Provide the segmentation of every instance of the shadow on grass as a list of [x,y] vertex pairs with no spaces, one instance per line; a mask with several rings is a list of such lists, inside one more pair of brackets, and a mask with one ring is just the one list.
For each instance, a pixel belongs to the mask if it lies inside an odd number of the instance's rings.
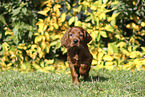
[[[87,82],[93,82],[97,81],[102,82],[107,81],[109,78],[104,77],[100,76],[89,76],[88,80],[85,80]],[[81,78],[80,81],[84,81],[84,79]]]
[[108,80],[108,78],[100,76],[90,76],[90,79],[87,81],[98,81],[103,82]]

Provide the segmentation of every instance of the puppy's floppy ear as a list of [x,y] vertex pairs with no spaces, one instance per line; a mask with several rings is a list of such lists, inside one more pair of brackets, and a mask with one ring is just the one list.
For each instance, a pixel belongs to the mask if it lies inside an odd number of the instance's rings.
[[89,43],[92,39],[92,38],[89,33],[85,30],[84,31],[84,39],[85,43]]
[[68,48],[70,43],[69,37],[69,33],[71,30],[71,28],[69,28],[65,33],[61,39],[61,43],[63,47],[64,46],[66,48]]

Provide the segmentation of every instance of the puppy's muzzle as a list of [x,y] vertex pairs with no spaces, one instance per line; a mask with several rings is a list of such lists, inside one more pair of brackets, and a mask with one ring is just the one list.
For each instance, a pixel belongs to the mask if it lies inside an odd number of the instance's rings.
[[79,40],[75,39],[72,41],[76,44],[79,42],[77,41]]

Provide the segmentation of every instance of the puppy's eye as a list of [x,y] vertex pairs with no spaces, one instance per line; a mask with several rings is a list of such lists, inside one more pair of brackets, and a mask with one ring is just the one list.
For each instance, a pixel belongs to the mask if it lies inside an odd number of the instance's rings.
[[70,34],[70,36],[73,36],[73,34]]
[[83,34],[78,35],[81,37],[83,37]]

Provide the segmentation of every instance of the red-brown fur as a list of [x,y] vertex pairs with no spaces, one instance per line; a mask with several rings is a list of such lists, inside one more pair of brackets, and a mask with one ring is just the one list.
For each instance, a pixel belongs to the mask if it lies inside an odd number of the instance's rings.
[[73,83],[79,83],[79,77],[80,75],[84,76],[84,80],[87,80],[89,76],[89,72],[91,67],[92,57],[91,53],[89,51],[87,44],[88,43],[90,42],[92,38],[91,37],[87,31],[80,27],[72,27],[70,28],[69,28],[63,36],[61,40],[62,45],[67,48],[67,58],[69,65],[72,77]]

